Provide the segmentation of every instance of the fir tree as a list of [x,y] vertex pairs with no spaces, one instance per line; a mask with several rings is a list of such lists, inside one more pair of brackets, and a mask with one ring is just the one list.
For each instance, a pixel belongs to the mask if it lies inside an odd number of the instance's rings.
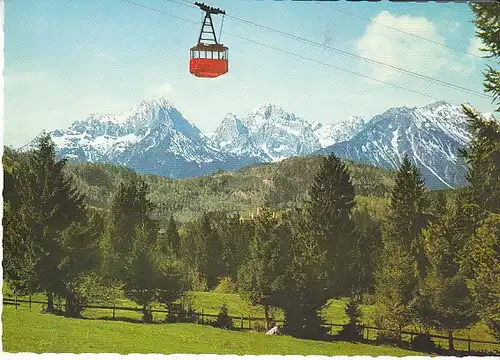
[[132,178],[129,181],[120,183],[119,187],[113,198],[108,224],[107,235],[110,250],[106,259],[107,267],[110,276],[118,280],[124,280],[124,274],[122,270],[128,265],[131,260],[133,246],[137,227],[144,228],[151,244],[156,242],[158,227],[157,222],[151,218],[154,209],[154,205],[151,201],[147,199],[147,184],[143,181]]
[[[68,316],[79,317],[88,300],[87,293],[92,290],[87,288],[85,282],[81,280],[86,276],[91,276],[99,270],[102,261],[100,249],[100,239],[104,231],[104,220],[99,213],[88,210],[86,218],[81,222],[75,222],[64,231],[61,236],[62,245],[64,250],[62,259],[59,268],[61,272],[64,284],[64,291],[61,295],[65,296],[67,305],[66,312]],[[91,283],[87,286],[95,286],[95,283]]]
[[64,247],[61,241],[61,232],[68,228],[73,222],[83,221],[85,217],[85,211],[84,196],[78,193],[64,173],[65,159],[55,160],[55,146],[48,134],[42,134],[37,140],[36,148],[29,153],[25,172],[21,179],[20,185],[22,198],[17,217],[27,231],[26,240],[32,244],[34,253],[37,259],[34,269],[40,290],[45,291],[48,297],[47,311],[53,311],[53,295],[64,292],[63,278],[59,266],[64,254]]
[[358,210],[353,211],[353,219],[355,226],[355,246],[352,251],[351,262],[348,270],[353,280],[350,285],[349,294],[358,299],[363,294],[373,294],[375,287],[375,274],[377,265],[380,261],[383,246],[382,237],[382,230],[379,222],[373,219],[366,211]]
[[485,212],[500,213],[500,177],[500,126],[498,122],[494,120],[487,120],[483,118],[476,112],[469,107],[463,106],[464,111],[468,118],[469,131],[472,137],[468,150],[461,150],[461,154],[465,159],[468,166],[467,180],[470,184],[469,189],[471,200]]
[[480,316],[489,328],[491,333],[500,341],[500,249],[499,241],[500,237],[500,214],[490,213],[488,217],[481,221],[478,225],[473,236],[466,243],[462,258],[463,266],[467,269],[469,277],[468,284],[478,307],[478,311]]
[[[464,106],[464,111],[467,116],[472,140],[468,150],[461,151],[469,167],[467,177],[470,184],[463,210],[468,216],[468,226],[464,227],[464,232],[469,235],[465,247],[462,263],[467,272],[469,288],[473,294],[481,317],[496,337],[500,339],[500,289],[498,285],[500,281],[500,270],[498,266],[500,262],[500,200],[500,126],[496,120],[486,120],[469,107]],[[470,3],[475,16],[476,33],[484,45],[483,50],[489,53],[489,57],[498,60],[500,53],[500,23],[499,19],[500,7],[499,3]],[[500,105],[500,72],[489,65],[484,73],[485,79],[484,83],[485,91],[493,95],[493,102]],[[495,110],[500,112],[500,107]]]
[[355,204],[355,194],[354,187],[351,182],[349,170],[336,155],[331,154],[324,159],[313,180],[309,193],[309,198],[305,207],[305,214],[309,222],[310,236],[315,236],[321,247],[327,251],[326,261],[329,261],[330,295],[337,296],[348,293],[353,280],[347,275],[352,252],[356,245],[353,236],[354,227],[351,218],[351,210]]
[[455,201],[453,207],[445,208],[438,221],[429,225],[423,231],[426,254],[429,261],[429,271],[422,283],[418,304],[420,317],[426,325],[435,329],[448,331],[449,337],[449,350],[454,351],[453,338],[453,331],[465,328],[477,320],[472,297],[466,283],[465,273],[460,265],[460,256],[465,244],[465,239],[461,231],[460,216],[461,209],[459,201]]
[[165,235],[167,244],[174,250],[174,252],[178,254],[180,248],[181,240],[178,230],[178,227],[176,222],[172,215],[170,216],[167,227]]
[[420,177],[418,170],[405,155],[397,174],[394,188],[391,197],[389,220],[385,229],[384,240],[384,246],[382,258],[382,266],[377,273],[376,298],[378,310],[378,317],[377,321],[381,327],[402,328],[413,320],[411,306],[419,280],[424,278],[426,272],[427,262],[420,233],[421,229],[427,224],[428,217],[423,213],[427,206],[427,201],[424,182]]
[[[500,58],[500,4],[492,2],[490,3],[470,3],[470,6],[474,13],[475,17],[473,21],[477,28],[476,35],[481,39],[484,47],[481,49],[490,54],[484,57],[496,58]],[[484,83],[485,92],[493,94],[493,103],[500,105],[500,72],[492,67],[488,65],[484,73],[485,80]],[[500,106],[496,109],[500,112]]]
[[327,253],[317,238],[308,234],[306,225],[299,219],[292,219],[294,230],[292,236],[291,257],[284,276],[280,278],[275,287],[277,296],[285,315],[284,332],[296,337],[312,339],[325,339],[328,330],[322,326],[323,322],[320,312],[324,307],[328,298],[327,284],[328,278],[328,268],[326,259]]
[[289,235],[284,230],[283,224],[279,224],[277,219],[273,218],[270,212],[263,210],[255,220],[255,232],[250,244],[249,254],[247,260],[241,268],[238,276],[239,290],[255,305],[260,305],[264,308],[264,312],[266,320],[266,328],[269,328],[270,321],[269,312],[270,307],[279,305],[275,290],[279,283],[288,263],[288,258],[287,254],[290,244]]

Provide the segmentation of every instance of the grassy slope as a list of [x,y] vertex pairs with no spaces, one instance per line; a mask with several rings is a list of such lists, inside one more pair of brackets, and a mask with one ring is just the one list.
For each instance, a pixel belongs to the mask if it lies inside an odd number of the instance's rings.
[[44,352],[101,353],[160,353],[164,354],[181,353],[253,354],[339,355],[386,355],[399,356],[420,354],[392,347],[368,345],[364,344],[343,342],[321,342],[296,339],[286,336],[269,336],[255,332],[243,332],[219,330],[211,327],[191,324],[138,324],[111,321],[70,319],[54,315],[42,314],[37,311],[30,312],[25,308],[15,310],[13,306],[5,306],[2,313],[3,331],[3,352],[31,352],[40,353]]
[[[257,306],[253,306],[247,301],[243,299],[237,294],[226,294],[211,292],[189,292],[186,300],[191,302],[196,310],[205,314],[217,314],[221,305],[226,304],[230,314],[234,319],[234,323],[236,327],[240,326],[240,316],[260,318],[264,316],[263,309]],[[345,300],[330,300],[327,306],[322,312],[325,322],[337,324],[344,324],[349,320],[344,312]],[[483,323],[479,322],[473,326],[470,332],[470,338],[491,341],[495,341],[494,337],[488,333],[488,329]],[[112,314],[112,310],[96,309],[88,309],[83,313],[86,318],[94,319],[111,318]],[[115,317],[130,321],[131,320],[141,321],[142,314],[138,312],[118,310]],[[364,305],[362,308],[362,322],[373,325],[373,316],[375,312],[374,306]],[[500,351],[500,345],[484,344],[472,344],[472,350],[493,350]],[[123,299],[115,305],[130,307],[139,307],[134,303],[125,299]],[[468,346],[466,342],[457,341],[455,345],[457,349],[466,350]],[[455,337],[467,338],[468,332],[465,330],[454,332]],[[154,313],[153,317],[155,321],[162,321],[165,315],[161,313]],[[46,301],[46,297],[40,293],[32,297],[33,300]],[[4,282],[4,297],[13,298],[13,294],[8,290]],[[446,349],[447,347],[447,340],[434,340]],[[276,319],[283,320],[283,314],[279,310],[276,314]],[[375,339],[375,332],[372,330],[370,334],[370,339]],[[40,305],[33,305],[34,311],[38,311]],[[22,304],[21,308],[28,309],[28,304]],[[340,328],[333,328],[335,334]],[[409,328],[407,330],[414,331],[417,329]],[[154,308],[164,309],[158,305]],[[257,324],[253,320],[252,325]],[[244,325],[249,326],[245,321]],[[263,325],[263,321],[259,322]]]

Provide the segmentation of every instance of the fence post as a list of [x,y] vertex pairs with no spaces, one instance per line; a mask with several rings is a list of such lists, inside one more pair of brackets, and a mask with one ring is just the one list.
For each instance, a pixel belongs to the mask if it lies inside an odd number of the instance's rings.
[[470,354],[471,350],[471,343],[470,334],[470,330],[468,330],[468,351]]
[[29,296],[29,303],[30,313],[32,308],[31,297],[31,293]]
[[243,314],[241,314],[241,329],[243,329]]
[[15,307],[16,311],[18,308],[17,298],[17,294],[18,293],[14,292],[15,296]]
[[113,303],[113,320],[115,320],[115,311],[116,305],[117,304]]
[[204,321],[204,313],[203,308],[201,314],[202,321],[201,321],[203,325]]
[[251,321],[250,314],[248,318],[249,324],[249,328],[251,331]]
[[367,330],[367,336],[366,334],[367,340],[369,340],[369,329],[370,331],[369,326],[370,326],[369,322],[368,322],[366,330]]

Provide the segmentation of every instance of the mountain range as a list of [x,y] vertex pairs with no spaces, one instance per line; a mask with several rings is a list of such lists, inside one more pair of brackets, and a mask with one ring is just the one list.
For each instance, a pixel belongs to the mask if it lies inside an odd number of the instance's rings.
[[[403,154],[407,154],[418,166],[429,188],[454,187],[465,184],[465,166],[457,154],[457,149],[466,147],[470,140],[465,116],[459,106],[440,101],[421,107],[409,108],[405,107],[393,108],[366,121],[359,117],[353,117],[327,125],[310,121],[265,101],[244,117],[228,114],[212,135],[205,135],[165,98],[155,97],[119,114],[90,114],[86,119],[77,121],[67,128],[50,132],[57,149],[57,157],[67,157],[70,162],[102,162],[123,165],[140,172],[176,178],[200,176],[218,170],[234,170],[248,165],[282,160],[290,157],[317,154],[334,153],[340,157],[389,169],[397,169]],[[25,150],[33,146],[34,140],[20,149]]]

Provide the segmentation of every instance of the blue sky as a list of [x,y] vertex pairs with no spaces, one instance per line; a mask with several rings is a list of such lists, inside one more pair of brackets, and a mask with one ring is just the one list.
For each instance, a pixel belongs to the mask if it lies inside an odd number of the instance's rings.
[[[229,74],[215,79],[194,78],[188,71],[189,48],[196,44],[201,23],[201,11],[181,4],[183,0],[132,0],[137,3],[188,20],[184,21],[119,0],[22,0],[12,0],[5,3],[4,127],[4,143],[18,147],[26,143],[43,130],[62,128],[95,112],[120,112],[156,95],[163,95],[204,132],[213,131],[229,111],[243,117],[264,101],[270,101],[312,122],[333,123],[354,115],[368,118],[395,106],[420,106],[441,99],[455,103],[468,102],[487,113],[493,110],[490,100],[438,85],[295,40],[225,17],[221,41],[230,48]],[[465,4],[336,2],[249,0],[206,0],[206,4],[225,9],[227,14],[362,56],[403,68],[481,92],[485,61],[388,28],[382,24],[466,51],[478,54],[479,43],[474,35],[473,15]],[[427,94],[428,97],[398,89],[249,42],[230,34],[246,38]],[[347,15],[342,10],[373,21],[378,24]],[[218,33],[222,18],[217,15],[214,19]]]

